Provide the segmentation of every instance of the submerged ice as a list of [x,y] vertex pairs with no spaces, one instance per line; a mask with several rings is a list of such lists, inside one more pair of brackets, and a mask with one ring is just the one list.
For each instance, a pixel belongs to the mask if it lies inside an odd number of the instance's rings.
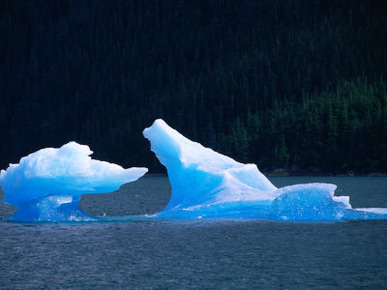
[[165,209],[157,215],[158,217],[173,218],[245,218],[300,221],[310,221],[387,218],[387,209],[383,208],[373,209],[352,209],[347,196],[334,196],[336,185],[321,183],[302,184],[277,188],[262,174],[254,164],[243,164],[188,139],[159,119],[150,127],[145,129],[143,133],[146,138],[150,140],[152,150],[167,169],[172,189],[171,199]]
[[104,193],[116,190],[123,184],[137,180],[147,172],[147,168],[133,168],[125,169],[118,165],[93,159],[89,156],[93,153],[87,145],[81,145],[75,142],[71,142],[57,149],[53,148],[45,148],[22,158],[18,164],[10,164],[7,170],[1,170],[0,177],[0,185],[4,192],[4,202],[16,206],[18,210],[10,219],[26,221],[65,221],[92,220],[97,219],[82,211],[78,204],[82,194],[99,193]]

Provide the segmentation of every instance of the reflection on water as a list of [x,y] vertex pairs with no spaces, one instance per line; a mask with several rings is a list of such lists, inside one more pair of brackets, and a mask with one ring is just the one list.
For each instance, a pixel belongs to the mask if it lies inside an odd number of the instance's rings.
[[[63,224],[28,224],[0,222],[0,289],[60,289],[64,288],[87,289],[172,289],[177,288],[226,289],[384,289],[387,281],[386,263],[387,259],[387,220],[369,221],[303,223],[290,223],[267,221],[212,221],[200,220],[190,221],[151,220],[119,223]],[[123,186],[119,191],[104,195],[85,196],[80,203],[90,214],[121,215],[159,212],[169,200],[171,190],[167,177],[144,177],[134,183]],[[291,177],[272,177],[272,182],[277,186],[306,182],[329,182],[338,184],[338,194],[350,196],[355,207],[387,207],[387,178]],[[4,216],[7,212],[2,205],[0,214]]]
[[71,225],[52,224],[27,226],[16,223],[0,223],[0,234],[2,238],[0,245],[0,289],[60,289],[64,288],[85,289],[183,289],[187,288],[210,289],[383,289],[387,280],[386,264],[387,254],[387,221],[375,221],[320,223],[291,223],[259,221],[160,221],[113,223],[102,223]]
[[[95,216],[103,216],[107,215],[115,216],[132,215],[153,214],[159,212],[165,207],[169,200],[171,195],[171,187],[167,176],[156,176],[148,175],[134,182],[122,186],[119,190],[112,193],[84,195],[80,202],[80,206],[88,213]],[[301,177],[269,177],[270,181],[278,187],[295,184],[317,182],[332,183],[338,185],[335,195],[345,195],[350,196],[351,205],[355,208],[364,207],[387,207],[387,177],[313,177],[303,176]],[[0,203],[0,217],[4,217],[12,215],[15,210],[12,206],[6,204]],[[0,189],[0,197],[2,201],[3,194]]]

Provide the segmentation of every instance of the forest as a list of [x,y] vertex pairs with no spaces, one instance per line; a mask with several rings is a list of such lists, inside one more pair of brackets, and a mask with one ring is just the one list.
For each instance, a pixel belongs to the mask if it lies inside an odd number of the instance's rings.
[[387,172],[387,2],[383,0],[329,0],[196,0],[138,0],[1,0],[0,8],[0,168],[6,168],[11,163],[17,163],[21,157],[45,147],[58,147],[70,141],[89,145],[94,152],[93,158],[117,163],[125,167],[146,166],[154,173],[166,172],[150,150],[149,142],[142,135],[142,130],[159,117],[189,138],[241,162],[255,163],[264,173],[280,169],[292,172],[345,173],[351,171],[362,174],[373,172]]

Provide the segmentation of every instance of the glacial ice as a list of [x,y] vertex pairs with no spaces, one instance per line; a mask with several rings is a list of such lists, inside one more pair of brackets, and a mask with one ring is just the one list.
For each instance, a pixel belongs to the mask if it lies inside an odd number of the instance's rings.
[[160,162],[166,167],[172,188],[172,197],[166,208],[155,216],[162,218],[175,218],[260,219],[296,221],[324,221],[358,219],[387,219],[387,208],[352,209],[347,196],[334,196],[336,185],[323,183],[300,184],[277,189],[258,169],[255,164],[243,164],[188,139],[170,127],[163,120],[157,119],[151,127],[145,129],[143,134],[151,142],[151,149],[156,155]]
[[[243,164],[188,139],[159,119],[150,127],[145,129],[143,135],[150,140],[152,150],[167,169],[172,189],[172,196],[166,208],[151,218],[186,219],[254,219],[300,221],[323,221],[377,219],[387,219],[387,208],[364,208],[352,209],[348,196],[334,196],[336,185],[323,183],[301,184],[276,188],[258,169],[255,164]],[[9,220],[34,222],[39,221],[130,221],[149,218],[149,216],[93,217],[82,211],[78,203],[82,194],[104,193],[116,190],[123,184],[137,180],[147,172],[147,168],[133,168],[125,169],[118,165],[102,161],[94,160],[89,156],[93,153],[88,146],[71,142],[57,149],[51,148],[43,149],[22,158],[18,164],[11,164],[7,169],[0,172],[0,185],[4,192],[4,202],[16,206],[18,210]]]
[[13,205],[19,208],[10,220],[25,221],[90,221],[98,219],[89,215],[80,208],[78,202],[83,194],[110,192],[116,190],[123,184],[137,180],[147,172],[147,168],[133,168],[125,169],[118,165],[93,159],[89,156],[93,153],[88,146],[79,144],[75,142],[71,142],[57,149],[53,148],[45,148],[22,158],[18,164],[10,164],[7,170],[0,170],[0,185],[4,192],[4,202]]

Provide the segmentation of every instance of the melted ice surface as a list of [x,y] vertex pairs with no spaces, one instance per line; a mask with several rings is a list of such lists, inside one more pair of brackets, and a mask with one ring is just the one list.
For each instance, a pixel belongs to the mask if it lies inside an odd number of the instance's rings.
[[137,180],[147,172],[147,168],[133,168],[125,169],[118,165],[93,159],[89,156],[93,153],[88,146],[79,144],[75,142],[71,142],[57,149],[53,148],[45,148],[22,158],[18,164],[11,164],[7,170],[1,170],[0,177],[0,185],[4,192],[4,202],[19,207],[12,219],[27,221],[36,220],[53,221],[94,219],[79,208],[78,202],[82,194],[110,192],[116,190],[123,184]]
[[245,218],[302,221],[387,218],[387,209],[370,210],[362,209],[352,209],[347,196],[334,197],[336,185],[321,183],[303,184],[285,187],[278,189],[262,174],[254,164],[243,164],[188,139],[159,119],[150,127],[145,129],[143,133],[146,138],[150,140],[152,149],[160,161],[167,169],[172,189],[172,197],[165,209],[156,216],[160,217],[181,218]]

